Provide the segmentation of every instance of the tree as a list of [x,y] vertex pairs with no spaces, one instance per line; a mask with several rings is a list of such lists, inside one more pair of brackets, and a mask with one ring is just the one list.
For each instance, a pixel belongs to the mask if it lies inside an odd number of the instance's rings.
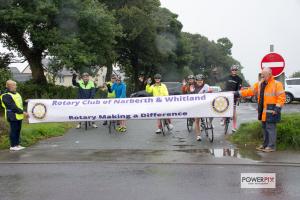
[[300,78],[300,71],[297,71],[293,73],[290,77],[293,78]]
[[115,23],[115,19],[111,13],[99,2],[92,0],[57,0],[53,1],[45,0],[34,0],[26,1],[9,0],[0,2],[0,39],[4,45],[9,49],[18,51],[28,62],[32,71],[33,81],[36,83],[46,84],[46,80],[42,63],[42,58],[48,55],[57,57],[63,65],[79,71],[84,67],[88,67],[96,65],[102,65],[115,56],[114,52],[115,38],[120,32],[120,27]]
[[227,55],[231,55],[231,53],[232,55],[231,50],[233,46],[232,42],[227,38],[225,37],[226,38],[221,38],[217,40],[217,43],[223,50]]
[[[140,71],[144,71],[148,77],[149,76],[159,72],[163,74],[164,80],[179,77],[181,70],[186,64],[184,54],[186,50],[183,41],[181,41],[181,34],[182,24],[177,19],[178,16],[165,8],[161,8],[159,0],[131,0],[127,1],[113,0],[99,0],[103,2],[115,13],[119,23],[122,27],[122,37],[118,37],[118,44],[116,47],[117,55],[117,61],[126,72],[126,75],[130,78],[129,80],[137,82],[137,77]],[[172,76],[170,72],[174,73]],[[181,56],[179,60],[179,55]]]
[[13,54],[10,54],[0,53],[0,69],[7,69],[10,63],[11,63],[12,55]]

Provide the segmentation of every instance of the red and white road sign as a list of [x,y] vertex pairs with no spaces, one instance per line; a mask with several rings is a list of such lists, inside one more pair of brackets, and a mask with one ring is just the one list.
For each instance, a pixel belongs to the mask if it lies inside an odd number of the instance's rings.
[[272,75],[276,77],[282,74],[284,70],[285,66],[285,61],[283,57],[279,54],[275,53],[272,53],[268,54],[262,59],[261,64],[261,69],[268,67],[272,69]]

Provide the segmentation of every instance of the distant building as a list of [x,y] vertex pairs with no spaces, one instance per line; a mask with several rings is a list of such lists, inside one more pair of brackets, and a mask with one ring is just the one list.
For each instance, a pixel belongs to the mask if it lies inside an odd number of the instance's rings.
[[25,82],[31,79],[32,79],[32,74],[30,73],[24,73],[23,74],[24,70],[21,72],[17,69],[19,68],[13,67],[11,67],[9,68],[12,74],[12,77],[15,81],[20,82]]
[[[53,74],[48,71],[47,70],[49,64],[49,60],[45,58],[42,62],[43,65],[45,70],[44,74],[45,74],[47,81],[53,83],[53,81],[55,85],[60,85],[68,87],[68,86],[72,86],[72,76],[74,72],[73,71],[66,68],[65,67],[57,73],[54,80],[53,79]],[[24,82],[29,80],[32,79],[32,73],[29,65],[27,65],[21,72],[15,67],[11,67],[10,70],[12,73],[14,80],[18,81],[19,82]],[[106,74],[107,72],[107,68],[105,67],[98,67],[98,71],[95,76],[90,78],[95,82],[97,86],[102,86],[105,81]]]

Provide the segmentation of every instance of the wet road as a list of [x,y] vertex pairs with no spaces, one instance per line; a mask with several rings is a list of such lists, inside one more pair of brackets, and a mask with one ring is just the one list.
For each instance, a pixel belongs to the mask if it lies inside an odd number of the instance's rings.
[[[244,166],[200,165],[164,164],[104,164],[100,163],[88,164],[74,164],[21,165],[0,165],[1,174],[0,189],[0,200],[13,200],[11,199],[29,200],[41,199],[46,200],[61,200],[70,199],[74,200],[91,199],[103,199],[107,200],[126,199],[147,199],[151,200],[155,199],[160,200],[167,199],[178,200],[187,199],[191,200],[198,199],[255,199],[282,200],[299,199],[299,168],[293,167],[263,166],[265,167],[249,166]],[[277,189],[240,189],[240,173],[249,172],[269,172],[271,171],[277,174]]]
[[[300,199],[300,193],[298,189],[300,185],[300,154],[296,152],[276,152],[271,154],[259,153],[251,149],[238,149],[226,141],[219,120],[214,120],[215,132],[215,140],[212,145],[206,138],[201,142],[195,142],[195,135],[187,133],[185,120],[174,120],[175,129],[173,133],[166,136],[154,134],[155,128],[155,121],[128,121],[128,133],[124,134],[113,133],[109,134],[106,127],[101,126],[97,129],[83,130],[72,130],[64,136],[43,141],[36,145],[21,152],[0,151],[0,200],[26,199],[35,200],[46,200],[59,199],[63,200],[100,199],[217,199]],[[256,172],[277,173],[277,189],[240,189],[240,173]],[[239,123],[251,120],[256,120],[255,104],[241,104],[238,109],[239,115]],[[300,112],[300,105],[287,105],[283,112]]]

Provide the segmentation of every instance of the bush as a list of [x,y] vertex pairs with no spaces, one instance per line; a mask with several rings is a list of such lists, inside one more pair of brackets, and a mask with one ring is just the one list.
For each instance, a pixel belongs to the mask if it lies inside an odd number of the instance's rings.
[[77,97],[77,88],[61,86],[53,85],[55,84],[39,85],[35,84],[30,81],[23,83],[18,83],[18,92],[22,95],[23,99],[35,99],[39,98],[44,99],[73,99]]
[[[282,150],[291,149],[300,150],[300,113],[292,113],[290,114],[283,114],[281,122],[277,124],[277,149]],[[263,133],[262,128],[260,122],[252,122],[248,123],[242,124],[236,134],[234,134],[228,139],[238,145],[242,146],[246,145],[249,146],[258,145],[262,143],[263,137]]]

